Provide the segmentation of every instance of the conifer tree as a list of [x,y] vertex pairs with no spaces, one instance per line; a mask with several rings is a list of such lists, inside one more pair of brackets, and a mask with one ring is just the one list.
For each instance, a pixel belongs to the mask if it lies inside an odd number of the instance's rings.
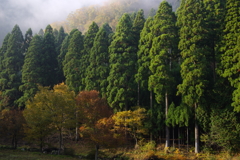
[[200,151],[199,144],[199,126],[197,116],[197,108],[203,106],[204,98],[205,93],[208,86],[209,80],[209,74],[210,70],[208,68],[209,61],[208,61],[207,56],[209,56],[210,52],[209,46],[205,45],[208,40],[208,33],[206,30],[204,19],[204,8],[203,1],[185,0],[187,1],[182,1],[181,6],[181,10],[178,14],[178,23],[180,27],[180,36],[179,49],[181,50],[181,54],[183,61],[181,65],[181,74],[183,81],[178,87],[178,93],[183,96],[183,102],[189,106],[195,108],[195,153],[198,153]]
[[48,25],[45,30],[43,42],[43,54],[41,62],[42,62],[42,67],[41,69],[44,76],[45,74],[45,79],[43,83],[43,86],[49,86],[53,87],[57,82],[57,71],[58,69],[57,56],[54,39],[53,30],[51,26],[49,25]]
[[23,55],[24,51],[23,47],[24,41],[22,33],[18,25],[15,25],[8,40],[7,49],[4,55],[3,66],[1,83],[1,87],[3,92],[3,96],[8,98],[9,100],[8,106],[11,107],[17,107],[17,102],[16,104],[17,99],[21,96],[21,93],[18,88],[21,84],[21,71],[24,59]]
[[110,70],[108,80],[107,95],[110,106],[116,110],[126,110],[130,109],[130,106],[136,104],[135,101],[136,94],[135,92],[136,88],[136,84],[134,80],[134,76],[136,73],[136,64],[137,54],[135,53],[136,49],[133,47],[135,42],[133,42],[134,38],[132,32],[132,25],[131,20],[128,14],[124,14],[121,18],[116,29],[115,35],[113,36],[113,40],[109,48],[110,59],[109,60],[110,66]]
[[38,84],[41,85],[43,84],[45,77],[46,79],[45,75],[42,74],[41,69],[42,65],[41,67],[42,53],[42,47],[43,49],[42,38],[38,35],[36,35],[33,37],[27,52],[25,56],[24,63],[22,70],[22,82],[23,84],[18,88],[23,92],[23,96],[18,100],[19,106],[24,106],[28,99],[32,98],[35,94],[38,89]]
[[27,52],[28,48],[33,36],[32,33],[32,31],[30,27],[26,32],[24,40],[24,48],[25,54]]
[[81,68],[82,71],[84,71],[83,75],[81,76],[82,84],[84,84],[80,86],[80,91],[85,89],[86,85],[86,80],[85,78],[87,75],[86,71],[88,66],[89,66],[90,62],[89,63],[90,59],[90,53],[93,46],[94,40],[98,31],[99,31],[99,29],[98,25],[94,22],[89,26],[89,28],[87,32],[84,37],[84,48],[83,55],[80,60]]
[[153,8],[152,7],[148,14],[148,17],[154,17],[156,13],[156,10]]
[[240,0],[227,0],[226,7],[225,26],[223,32],[223,46],[222,48],[223,54],[221,57],[221,65],[223,69],[222,76],[228,79],[232,87],[236,88],[233,93],[233,101],[232,105],[234,106],[237,111],[239,111],[239,82],[239,65],[240,67],[239,60],[240,53],[237,47],[237,42],[240,35],[240,15],[239,11],[240,5]]
[[58,61],[58,65],[59,75],[58,75],[59,77],[58,78],[59,82],[65,82],[65,77],[63,71],[63,62],[65,58],[65,56],[68,51],[69,42],[74,33],[75,32],[79,30],[77,29],[73,29],[68,36],[67,34],[63,41],[61,45],[60,53],[59,54],[57,58],[59,59],[57,59]]
[[142,106],[150,106],[150,104],[148,100],[146,99],[149,99],[150,94],[148,90],[148,78],[150,75],[149,64],[150,66],[150,55],[149,55],[151,47],[152,47],[152,39],[153,35],[151,34],[151,30],[153,18],[151,17],[149,17],[144,24],[143,30],[142,30],[140,34],[140,38],[138,48],[139,48],[137,54],[137,74],[135,75],[135,79],[138,84],[138,104]]
[[[139,10],[135,17],[132,28],[133,32],[134,40],[135,43],[133,47],[137,50],[135,52],[139,51],[138,50],[138,46],[140,38],[140,34],[144,26],[145,21],[144,16],[144,12],[141,8],[141,10]],[[138,85],[138,100],[137,105],[139,105],[139,82]]]
[[[63,58],[65,57],[60,58],[61,56],[60,57],[61,52],[61,48],[64,40],[67,35],[64,31],[63,27],[60,27],[58,34],[56,38],[56,50],[57,54],[58,66],[58,83],[64,82],[65,80],[62,68],[62,58]],[[66,45],[66,41],[65,43],[64,45]],[[65,49],[66,46],[64,46]]]
[[43,38],[44,37],[44,33],[43,29],[40,29],[38,33],[38,35],[39,35]]
[[98,32],[95,38],[93,47],[92,47],[90,55],[90,64],[88,68],[87,69],[86,86],[86,90],[95,90],[100,91],[100,92],[103,97],[106,93],[107,82],[107,78],[109,73],[109,55],[108,51],[109,41],[109,34],[111,34],[112,33],[107,30],[106,31],[106,27],[102,27]]
[[[175,25],[176,19],[175,15],[172,10],[172,6],[165,1],[163,1],[160,5],[158,10],[154,18],[152,30],[152,33],[157,36],[153,38],[152,47],[150,51],[150,55],[151,61],[149,66],[152,73],[149,78],[149,87],[152,88],[155,94],[157,102],[161,105],[165,100],[165,115],[167,120],[168,111],[169,103],[169,95],[171,95],[171,91],[176,88],[176,84],[174,84],[174,79],[173,72],[175,67],[174,62],[178,56],[178,51],[177,47],[178,43],[177,29]],[[169,130],[168,126],[166,126],[166,147],[170,147]]]
[[66,53],[65,58],[63,62],[63,67],[64,75],[66,78],[66,83],[71,90],[75,91],[75,93],[77,93],[79,92],[79,88],[82,84],[81,75],[84,71],[81,68],[80,60],[82,55],[83,49],[83,37],[81,32],[79,31],[75,31],[70,40],[68,48],[68,52]]
[[5,37],[1,48],[0,51],[0,72],[4,71],[3,70],[3,64],[4,54],[6,53],[8,44],[8,40],[11,34],[9,32]]

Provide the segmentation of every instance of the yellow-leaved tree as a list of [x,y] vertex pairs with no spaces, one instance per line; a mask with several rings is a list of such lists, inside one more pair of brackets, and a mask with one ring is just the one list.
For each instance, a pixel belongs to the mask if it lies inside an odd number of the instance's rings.
[[58,133],[59,137],[59,151],[64,149],[63,144],[63,134],[65,129],[75,127],[75,121],[74,117],[76,108],[75,99],[75,93],[69,90],[65,84],[61,83],[62,84],[57,85],[56,84],[52,90],[46,87],[39,87],[39,90],[33,99],[29,100],[26,105],[26,109],[24,111],[24,116],[26,120],[27,124],[26,131],[28,139],[40,141],[40,146],[42,150],[44,143],[44,139],[52,133]]
[[146,109],[142,108],[138,108],[135,110],[131,111],[131,110],[119,112],[116,113],[113,117],[114,123],[115,121],[114,128],[116,130],[121,130],[123,129],[133,137],[136,143],[135,146],[138,146],[138,140],[141,140],[143,137],[143,135],[147,135],[148,134],[148,130],[145,126],[144,124],[144,120],[147,118]]

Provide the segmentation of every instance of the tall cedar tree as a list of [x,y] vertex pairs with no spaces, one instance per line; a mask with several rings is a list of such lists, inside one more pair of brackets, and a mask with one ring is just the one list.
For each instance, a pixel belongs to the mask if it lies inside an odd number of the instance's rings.
[[107,79],[107,78],[109,74],[109,57],[108,48],[110,44],[109,43],[109,34],[112,33],[108,31],[107,32],[106,27],[102,27],[98,32],[95,38],[93,47],[92,47],[90,55],[90,63],[88,68],[87,69],[86,86],[86,90],[95,90],[100,91],[100,93],[103,97],[106,93],[106,88],[108,84]]
[[204,22],[204,8],[203,1],[185,0],[187,1],[182,1],[181,10],[178,15],[178,25],[180,25],[180,36],[179,49],[181,50],[181,54],[183,61],[181,65],[181,74],[183,81],[178,87],[178,93],[183,96],[183,101],[189,106],[195,108],[195,153],[198,153],[200,151],[199,144],[199,127],[197,117],[197,108],[203,106],[204,96],[209,80],[207,76],[209,75],[210,69],[207,68],[209,62],[207,62],[207,56],[209,56],[209,47],[205,45],[207,40],[208,34],[207,36],[206,28]]
[[3,64],[4,54],[6,53],[8,44],[8,40],[11,34],[9,32],[5,37],[1,48],[0,51],[0,72],[2,72],[3,68]]
[[24,62],[22,70],[22,82],[23,84],[18,88],[23,92],[23,96],[18,100],[20,106],[24,106],[28,99],[32,98],[35,94],[38,89],[37,84],[38,84],[42,85],[46,77],[43,74],[42,76],[41,68],[44,66],[41,66],[42,52],[43,45],[42,42],[42,38],[38,35],[36,35],[33,37],[27,52],[25,56]]
[[136,94],[135,92],[136,88],[136,84],[134,80],[134,76],[136,72],[136,64],[137,60],[136,48],[133,47],[135,43],[134,38],[132,31],[132,25],[131,20],[128,14],[124,14],[121,18],[116,29],[116,31],[110,46],[109,47],[109,51],[110,57],[109,61],[110,65],[110,71],[108,79],[107,79],[109,84],[107,88],[107,98],[110,105],[115,111],[126,110],[130,109],[130,106],[136,104],[135,101]]
[[61,28],[59,29],[57,37],[55,37],[56,41],[55,44],[56,42],[56,50],[58,58],[57,60],[58,60],[58,83],[64,82],[65,80],[62,68],[62,62],[59,58],[59,56],[61,52],[61,50],[62,44],[64,40],[67,35],[64,31],[64,28],[63,27],[59,27]]
[[59,78],[58,76],[59,80],[60,81],[66,82],[65,81],[66,77],[64,76],[63,69],[63,62],[65,58],[65,56],[68,51],[69,42],[71,38],[74,33],[75,32],[79,30],[77,29],[73,29],[68,36],[67,34],[63,41],[61,45],[61,47],[60,52],[57,58],[58,62]]
[[40,29],[38,33],[38,35],[42,37],[43,38],[44,37],[44,33],[43,29]]
[[84,37],[84,48],[83,55],[80,60],[81,69],[82,73],[81,76],[82,84],[79,89],[80,91],[85,89],[86,85],[86,77],[88,73],[87,72],[87,67],[89,66],[90,62],[90,53],[94,43],[94,40],[99,29],[98,25],[94,22],[89,26],[89,28],[87,32]]
[[71,90],[75,91],[75,93],[77,93],[79,92],[79,88],[82,84],[81,78],[80,74],[82,73],[82,69],[79,67],[81,66],[80,61],[82,55],[83,49],[83,37],[81,32],[79,31],[75,31],[70,40],[68,48],[68,52],[66,53],[65,58],[63,62],[63,69],[64,75],[66,78],[66,83]]
[[[144,26],[145,21],[144,16],[144,12],[142,9],[137,12],[139,13],[137,13],[133,23],[132,29],[133,31],[134,41],[135,43],[133,47],[137,50],[135,51],[137,54],[139,41],[140,37],[140,34]],[[140,85],[138,82],[138,94],[137,105],[139,106],[140,97],[139,94],[140,90],[139,85]]]
[[[1,48],[0,51],[0,90],[3,90],[4,86],[5,78],[6,75],[4,71],[4,66],[3,62],[4,58],[4,54],[6,53],[8,44],[8,40],[11,34],[9,32],[5,37]],[[8,98],[7,96],[3,96],[2,98],[1,96],[0,105],[0,110],[4,109],[5,105],[6,105],[6,102],[8,102]]]
[[[210,128],[210,116],[212,111],[220,107],[226,107],[230,105],[222,105],[223,101],[229,101],[227,97],[220,93],[223,91],[222,84],[223,82],[224,84],[224,78],[220,76],[217,73],[217,66],[221,66],[219,65],[221,53],[219,49],[221,44],[221,36],[223,32],[222,30],[224,26],[225,4],[225,0],[205,0],[204,3],[205,12],[204,13],[204,25],[205,31],[208,33],[204,35],[207,36],[207,40],[201,42],[203,46],[207,46],[204,48],[208,48],[208,53],[210,54],[206,56],[207,60],[208,70],[209,70],[208,74],[209,84],[207,90],[207,91],[204,96],[205,96],[205,101],[207,101],[206,105],[204,105],[204,109],[203,109],[201,114],[203,114],[207,116],[202,116],[199,120],[201,127],[205,132],[209,132]],[[229,90],[230,86],[229,85],[225,83],[225,90]],[[229,92],[226,93],[229,94]]]
[[44,74],[45,78],[43,84],[43,86],[49,86],[53,87],[57,82],[57,72],[58,66],[57,59],[57,55],[56,51],[54,38],[52,26],[48,25],[45,30],[45,32],[43,42],[43,54],[41,62],[42,62],[41,66],[42,64],[41,71],[43,76]]
[[148,78],[150,75],[150,71],[149,67],[150,63],[150,55],[149,55],[151,47],[152,47],[152,39],[153,35],[151,34],[151,30],[153,19],[152,17],[149,17],[144,24],[144,26],[140,34],[140,38],[138,47],[137,58],[137,74],[135,75],[135,79],[138,84],[138,104],[141,106],[151,106],[149,101],[149,97],[150,95],[148,89]]
[[[165,101],[165,117],[167,121],[169,102],[169,96],[174,88],[176,88],[176,84],[174,84],[174,80],[173,73],[175,65],[174,60],[175,62],[178,52],[177,46],[178,44],[177,27],[175,26],[176,20],[175,15],[172,10],[172,6],[165,1],[163,1],[160,5],[156,15],[155,15],[153,23],[152,32],[157,34],[159,36],[154,37],[152,47],[150,51],[150,56],[151,60],[150,65],[150,69],[152,73],[149,78],[149,87],[152,88],[156,96],[156,101],[160,104]],[[170,147],[169,129],[166,125],[166,147]]]
[[8,40],[7,50],[6,51],[4,55],[3,66],[1,81],[1,86],[3,93],[3,97],[7,97],[9,100],[8,106],[11,107],[17,107],[17,99],[23,94],[19,91],[19,87],[21,84],[21,71],[24,59],[23,55],[24,51],[23,47],[24,43],[24,41],[22,33],[18,25],[15,25]]
[[32,33],[32,29],[30,28],[26,31],[24,39],[24,55],[27,51],[33,36]]
[[240,0],[227,0],[226,6],[225,27],[223,31],[224,32],[223,39],[223,44],[222,51],[224,52],[221,58],[221,64],[223,67],[223,71],[222,76],[228,78],[228,79],[231,84],[231,86],[235,88],[235,89],[232,96],[233,100],[232,106],[234,106],[236,110],[236,111],[240,111],[239,106],[240,102],[239,99],[240,95],[239,92],[240,88],[239,81],[239,71],[240,65],[239,58],[240,54],[239,50],[236,49],[237,45],[238,38],[240,35],[240,15],[239,11],[240,5]]

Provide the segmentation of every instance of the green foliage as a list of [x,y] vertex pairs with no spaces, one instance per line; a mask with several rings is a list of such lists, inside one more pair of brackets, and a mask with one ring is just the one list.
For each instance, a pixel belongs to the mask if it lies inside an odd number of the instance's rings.
[[167,117],[166,124],[167,126],[171,126],[176,127],[174,126],[178,123],[176,122],[177,120],[176,121],[177,118],[175,114],[175,109],[176,111],[175,105],[176,104],[172,103],[171,104],[169,107]]
[[108,80],[107,94],[109,105],[116,110],[128,110],[130,105],[134,103],[134,89],[136,85],[134,80],[134,76],[136,72],[136,62],[137,56],[134,51],[136,50],[133,45],[135,43],[133,42],[132,25],[131,20],[128,14],[124,14],[120,20],[111,44],[109,47],[109,51],[110,57],[109,61],[110,65],[110,70]]
[[62,47],[65,48],[66,43],[66,41],[64,45],[63,42],[66,39],[64,38],[68,35],[64,32],[64,28],[61,26],[59,30],[58,34],[55,38],[56,40],[55,44],[56,42],[57,61],[58,59],[58,83],[64,82],[65,78],[64,77],[62,65],[62,62],[64,57],[61,56],[63,56],[61,51],[62,51],[61,49]]
[[24,40],[24,50],[26,53],[28,49],[33,36],[32,33],[32,31],[30,27],[26,32]]
[[153,35],[151,33],[152,21],[153,19],[152,18],[148,18],[144,24],[144,26],[140,34],[140,38],[138,46],[137,59],[137,74],[135,75],[135,79],[139,86],[139,104],[143,106],[147,105],[148,107],[149,103],[147,100],[149,96],[148,87],[148,79],[151,73],[149,69],[150,61],[150,55],[149,55],[151,47],[152,47],[152,39]]
[[239,49],[237,49],[239,34],[240,36],[240,22],[239,13],[240,1],[228,0],[226,2],[226,7],[225,26],[223,32],[223,45],[222,49],[223,53],[221,59],[221,64],[223,68],[223,70],[221,74],[223,77],[228,78],[229,81],[234,88],[236,88],[232,96],[233,97],[233,101],[232,105],[237,109],[235,110],[239,110],[239,56],[240,54]]
[[45,86],[49,86],[53,87],[57,82],[57,68],[58,70],[57,55],[55,45],[55,39],[53,34],[53,30],[51,26],[49,25],[48,25],[45,30],[43,41],[43,49],[41,62],[42,68],[41,66],[41,71],[42,73],[45,77],[42,85]]
[[2,95],[9,98],[9,101],[8,106],[11,107],[17,106],[17,102],[16,104],[17,99],[21,96],[21,92],[18,89],[21,84],[21,71],[24,59],[23,55],[24,51],[23,46],[24,42],[23,38],[22,33],[18,25],[15,25],[8,39],[7,48],[6,52],[4,54],[4,58],[2,62],[3,64],[3,68],[1,71],[1,86],[3,93]]
[[103,97],[106,93],[106,88],[108,84],[107,79],[109,72],[109,59],[108,46],[110,45],[109,42],[109,34],[111,34],[111,32],[107,30],[107,27],[102,27],[98,32],[94,40],[94,43],[90,53],[90,64],[87,69],[86,85],[86,90],[96,90],[100,91],[100,92]]
[[30,45],[26,54],[25,55],[24,64],[22,70],[22,82],[23,84],[18,88],[23,92],[23,96],[18,100],[19,106],[24,106],[26,101],[34,96],[37,90],[37,84],[43,84],[45,78],[45,74],[44,76],[41,71],[42,64],[41,62],[43,50],[41,49],[43,48],[42,39],[39,35],[35,35],[32,39]]
[[239,151],[239,124],[239,115],[227,109],[215,109],[211,114],[211,121],[210,126],[211,128],[209,134],[206,135],[206,134],[202,136],[202,141],[205,142],[205,145],[214,149],[218,148],[218,149],[222,148],[223,150],[231,152],[235,152]]
[[165,93],[169,93],[174,86],[174,78],[172,74],[173,69],[173,65],[172,65],[178,56],[177,43],[178,45],[177,30],[175,25],[176,17],[172,11],[172,7],[165,1],[160,4],[159,9],[157,13],[154,18],[153,25],[151,31],[153,35],[153,41],[152,46],[150,52],[150,57],[151,59],[149,67],[152,73],[149,78],[149,88],[153,89],[153,90],[156,95],[156,99],[159,103],[163,101]]
[[65,58],[63,62],[63,69],[64,75],[66,78],[66,83],[69,87],[71,90],[75,91],[75,93],[79,92],[79,88],[82,84],[82,80],[81,77],[84,71],[82,70],[80,60],[82,58],[83,46],[83,37],[81,32],[79,31],[75,31],[70,40],[68,48],[68,52],[66,53]]

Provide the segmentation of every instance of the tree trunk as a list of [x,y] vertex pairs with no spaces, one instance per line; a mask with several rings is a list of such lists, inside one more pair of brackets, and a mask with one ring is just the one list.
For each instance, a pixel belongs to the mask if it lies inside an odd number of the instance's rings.
[[76,126],[75,135],[76,133],[75,138],[76,143],[78,141],[80,137],[79,136],[79,128],[78,117],[78,113],[77,112],[79,111],[76,111]]
[[180,136],[181,138],[180,133],[180,127],[178,127],[178,147],[180,150]]
[[188,131],[189,131],[187,126],[187,153],[189,150],[189,135]]
[[199,153],[200,152],[199,143],[199,128],[196,115],[197,105],[195,102],[195,153]]
[[95,156],[95,160],[98,160],[98,154],[99,146],[100,145],[96,144],[95,149],[96,149]]
[[[166,124],[166,142],[165,147],[169,147],[170,145],[170,139],[169,132],[169,128]],[[166,91],[165,96],[165,113],[166,119],[167,121],[168,107],[168,94]]]
[[[153,104],[152,99],[152,91],[150,91],[150,101],[151,115],[151,122],[152,124],[152,120],[153,114],[152,116],[153,111],[152,113],[153,109],[152,111],[153,107],[152,102]],[[150,132],[150,140],[151,142],[153,138],[151,137],[153,137],[152,132],[151,130]]]
[[59,147],[58,154],[60,154],[60,152],[62,149],[62,129],[60,129],[59,132]]
[[173,130],[173,148],[175,148],[175,139],[174,130],[174,126],[172,132]]
[[140,86],[138,82],[138,95],[137,106],[140,106]]

